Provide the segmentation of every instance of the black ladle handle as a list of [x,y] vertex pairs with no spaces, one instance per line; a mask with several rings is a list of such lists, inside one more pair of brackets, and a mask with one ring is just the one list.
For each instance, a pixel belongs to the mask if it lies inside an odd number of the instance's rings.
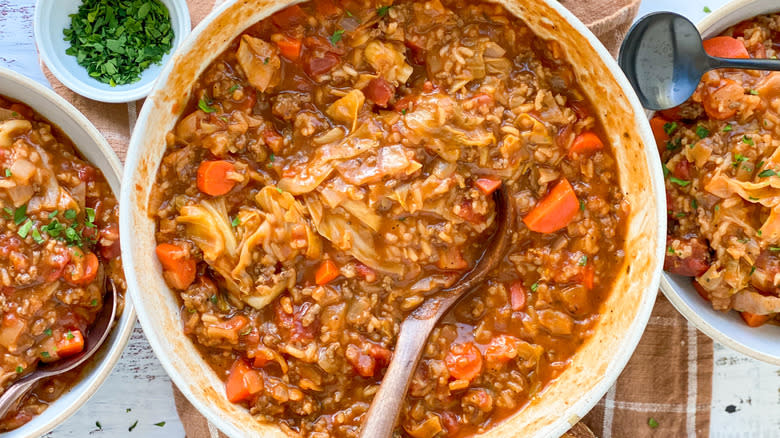
[[740,69],[764,70],[775,71],[780,71],[780,60],[775,59],[731,58],[721,58],[708,56],[709,64],[709,69],[735,68]]

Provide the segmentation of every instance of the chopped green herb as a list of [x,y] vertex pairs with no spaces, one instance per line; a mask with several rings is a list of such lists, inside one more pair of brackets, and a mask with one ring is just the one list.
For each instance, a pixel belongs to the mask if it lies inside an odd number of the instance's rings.
[[752,276],[756,269],[756,266],[752,265],[754,266],[751,266],[751,270],[750,271],[749,276]]
[[2,209],[5,212],[9,219],[13,218],[14,214],[14,210],[8,207],[6,207]]
[[406,115],[407,111],[407,110],[405,107],[404,109],[402,109],[401,113],[403,114],[401,115]]
[[278,193],[283,193],[283,190],[281,188],[277,187],[276,186],[276,191],[277,189]]
[[85,208],[87,222],[92,223],[95,221],[96,214],[94,209],[92,208],[86,207],[88,208]]
[[675,215],[678,219],[679,218],[685,217],[687,213],[683,212],[680,212]]
[[738,239],[738,242],[744,244],[745,244],[749,242],[749,239],[745,238],[741,238],[743,239]]
[[734,158],[734,160],[732,164],[733,167],[738,167],[740,163],[741,163],[747,160],[747,157],[746,157],[739,153],[737,153]]
[[209,299],[213,304],[217,304],[217,296],[215,295],[211,295]]
[[329,37],[331,44],[335,46],[342,38],[343,35],[345,31],[342,29],[337,29],[339,30],[335,30],[333,34]]
[[665,164],[663,166],[662,164],[663,174],[664,172],[664,177],[667,177],[671,172]]
[[757,164],[757,168],[759,168],[763,166],[765,162],[762,160]]
[[18,225],[25,221],[27,219],[26,215],[27,205],[25,204],[15,209],[13,216],[15,224]]
[[678,138],[674,140],[667,141],[665,146],[667,150],[674,150],[680,148],[682,145],[682,139]]
[[44,351],[40,353],[40,356],[44,358],[49,358],[51,357],[49,353],[46,351]]
[[20,374],[24,372],[24,368],[21,366],[17,366],[16,368],[16,372]]
[[99,429],[103,430],[102,429],[102,423],[101,425],[100,421],[96,421],[95,424],[98,428]]
[[538,283],[535,283],[531,285],[530,290],[534,292],[538,289]]
[[751,89],[749,91],[750,96],[751,95],[757,95],[759,94],[757,90]]
[[274,162],[276,157],[275,156],[273,153],[269,155],[269,160],[270,162]]
[[247,328],[239,333],[241,336],[245,336],[251,333],[252,331],[252,327],[247,327]]
[[74,338],[74,334],[73,336],[72,331],[69,330],[66,335],[66,339],[68,340],[72,340]]
[[47,225],[42,228],[42,230],[51,236],[56,238],[59,237],[63,230],[65,230],[65,226],[62,224],[55,218]]
[[780,251],[780,247],[771,246],[770,245],[769,250],[775,252]]
[[690,204],[692,209],[695,210],[698,208],[698,204],[696,199],[692,199]]
[[98,304],[98,300],[96,299],[92,299],[90,303],[90,304],[92,307],[96,307]]
[[585,266],[587,263],[588,258],[587,255],[583,255],[578,262],[579,266]]
[[728,124],[721,130],[724,132],[728,132],[732,131],[733,128],[732,125]]
[[49,328],[48,328],[43,332],[47,335],[45,336],[52,336],[52,330]]
[[[650,417],[648,420],[648,425],[649,427],[654,429],[658,427],[659,425],[659,424],[654,418]],[[710,8],[705,7],[705,12],[709,12],[708,9]]]
[[45,241],[44,240],[40,232],[37,228],[33,228],[31,234],[33,239],[36,243],[41,244]]
[[757,234],[760,238],[762,235],[762,230],[758,229],[760,230],[757,230]]
[[699,124],[696,128],[696,132],[697,136],[701,139],[703,139],[710,135],[710,131],[705,127]]
[[240,225],[240,221],[239,217],[235,217],[231,222],[232,227],[238,227],[236,226]]
[[128,429],[128,431],[132,432],[135,427],[137,426],[138,422],[138,420],[136,420]]
[[162,427],[165,426],[166,422],[164,421],[156,423],[153,424],[158,427]]
[[239,88],[240,88],[240,85],[238,84],[234,84],[233,87],[232,85],[228,91],[229,94],[231,94]]
[[83,0],[76,14],[70,14],[70,26],[63,30],[64,40],[71,44],[65,53],[75,57],[78,64],[85,68],[90,76],[103,83],[113,86],[137,82],[143,73],[151,64],[160,64],[163,56],[171,50],[174,38],[169,12],[165,5],[158,0]]
[[33,226],[33,225],[32,221],[28,219],[18,230],[17,233],[22,239],[26,238],[28,234],[31,230]]
[[73,220],[76,219],[77,215],[77,213],[76,211],[72,209],[67,209],[64,214],[65,218],[69,220]]
[[778,175],[777,172],[771,169],[766,169],[758,174],[758,176],[763,178],[767,177],[776,176]]
[[264,59],[263,63],[267,65],[269,63],[270,59],[271,58],[268,57],[264,58]]
[[688,181],[676,178],[677,177],[670,177],[670,181],[682,187],[684,187],[690,184],[690,181]]
[[11,113],[12,117],[19,117],[19,113],[15,111],[12,111]]
[[580,211],[585,211],[585,204],[584,200],[579,200],[579,205]]
[[56,217],[59,213],[59,211],[57,210],[55,210],[49,214],[48,217],[50,219],[52,219]]
[[744,135],[742,140],[743,142],[744,143],[753,146],[754,144],[754,140],[746,135]]
[[7,177],[11,177],[12,175],[12,173],[10,169],[5,169],[5,176]]
[[760,199],[752,196],[749,196],[749,200],[753,201],[757,201]]
[[381,17],[383,17],[387,15],[389,11],[389,9],[393,6],[391,5],[387,5],[385,6],[379,7],[377,10],[377,15]]
[[667,252],[670,254],[674,254],[677,252],[671,247],[667,247]]
[[714,211],[717,212],[719,211],[720,207],[721,206],[717,205],[714,207]]
[[208,113],[212,113],[216,111],[216,109],[210,106],[210,102],[208,102],[202,98],[199,101],[198,106],[203,112]]
[[669,122],[664,124],[663,128],[665,133],[670,136],[677,130],[678,126],[677,122]]
[[130,408],[126,408],[126,413],[128,413],[132,411],[132,409]]

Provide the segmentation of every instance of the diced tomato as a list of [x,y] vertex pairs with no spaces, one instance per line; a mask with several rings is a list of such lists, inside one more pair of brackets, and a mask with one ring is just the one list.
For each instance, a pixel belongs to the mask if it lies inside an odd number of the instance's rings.
[[255,395],[263,391],[264,387],[263,380],[259,372],[253,369],[242,359],[237,359],[230,369],[226,383],[226,393],[228,400],[232,403],[237,403],[246,400]]
[[84,253],[80,250],[72,247],[70,263],[66,267],[63,273],[63,279],[70,284],[77,286],[86,286],[96,279],[99,268],[99,261],[96,255],[91,252]]
[[311,303],[306,302],[296,308],[293,315],[286,313],[278,301],[275,307],[275,323],[280,327],[289,330],[290,334],[290,339],[295,342],[302,341],[309,341],[314,339],[317,321],[314,322],[307,326],[304,326],[301,320],[302,314],[310,307]]
[[265,128],[261,134],[265,143],[274,153],[278,153],[282,149],[284,141],[283,137],[274,130],[270,128]]
[[75,330],[70,330],[64,334],[62,338],[56,343],[57,351],[57,355],[62,358],[74,355],[82,352],[84,348],[85,344],[84,338],[82,333],[80,330],[74,329]]
[[282,10],[274,14],[271,18],[272,22],[282,29],[286,30],[292,27],[306,23],[307,19],[307,15],[299,5],[293,5]]
[[440,250],[439,259],[436,264],[440,269],[447,270],[463,270],[469,268],[469,263],[463,258],[462,253],[458,247],[450,244],[445,250],[441,251]]
[[405,45],[408,49],[409,53],[407,57],[412,63],[412,64],[421,66],[426,64],[426,57],[425,50],[421,46],[410,40],[405,40]]
[[341,62],[340,57],[336,54],[332,52],[328,52],[321,56],[308,56],[304,64],[304,70],[308,76],[314,79],[321,75],[329,72]]
[[397,100],[393,107],[394,110],[404,113],[412,109],[413,105],[415,104],[419,97],[418,95],[407,95]]
[[490,195],[501,186],[502,182],[500,179],[482,178],[478,178],[474,184],[486,195]]
[[371,377],[375,375],[377,370],[389,364],[392,353],[387,349],[381,346],[365,340],[361,348],[354,344],[348,344],[345,355],[347,360],[353,367],[358,374],[364,377]]
[[742,318],[749,327],[758,327],[764,324],[772,318],[775,315],[773,314],[760,315],[742,311],[740,314]]
[[95,180],[96,173],[95,168],[89,165],[83,165],[78,167],[77,173],[80,180],[87,183]]
[[586,289],[591,290],[594,288],[595,276],[595,268],[592,263],[588,263],[583,269],[582,274],[582,283]]
[[475,212],[472,205],[474,205],[470,199],[465,199],[460,205],[456,215],[467,221],[471,223],[478,224],[483,223],[486,218],[481,214]]
[[525,286],[521,280],[513,282],[509,289],[510,297],[510,301],[511,307],[513,311],[519,311],[525,308],[527,299]]
[[52,282],[58,280],[62,275],[65,268],[68,264],[71,258],[71,253],[67,250],[61,250],[50,255],[47,260],[50,269],[49,273],[45,277],[47,282]]
[[485,352],[485,359],[488,363],[497,364],[505,363],[518,356],[518,349],[521,342],[519,338],[509,335],[500,335],[492,338]]
[[371,100],[380,107],[387,107],[389,101],[393,96],[395,92],[395,87],[382,78],[375,78],[370,80],[366,87],[362,90],[367,98]]
[[342,9],[331,0],[319,0],[314,2],[316,11],[319,16],[328,18],[337,16],[342,13]]
[[680,179],[687,180],[691,179],[691,163],[684,158],[681,158],[676,164],[672,173],[675,177]]
[[459,380],[472,380],[480,374],[482,369],[482,356],[480,352],[474,344],[470,342],[454,344],[445,358],[445,363],[452,377]]
[[355,268],[356,272],[368,282],[371,283],[377,280],[377,276],[375,271],[369,267],[361,263],[356,263]]
[[666,119],[660,116],[655,116],[650,119],[650,125],[660,154],[666,149],[666,144],[670,139],[669,135],[666,132],[665,126],[670,122]]

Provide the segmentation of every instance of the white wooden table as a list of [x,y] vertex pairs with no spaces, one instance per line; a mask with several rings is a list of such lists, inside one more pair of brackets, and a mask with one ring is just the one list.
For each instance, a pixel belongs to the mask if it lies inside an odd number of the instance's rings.
[[[175,410],[169,379],[154,355],[143,334],[141,328],[137,326],[129,345],[114,371],[94,397],[71,418],[47,436],[54,438],[110,437],[114,438],[138,436],[152,438],[184,437],[184,431]],[[713,399],[711,409],[711,437],[754,437],[769,438],[780,437],[780,368],[756,361],[716,344],[714,355]],[[24,74],[44,84],[48,84],[40,69],[33,41],[32,20],[34,0],[0,0],[0,65]],[[659,10],[668,10],[682,13],[696,22],[705,15],[705,5],[713,10],[727,0],[643,0],[639,15]],[[96,422],[101,424],[102,430],[97,429]],[[136,428],[129,430],[137,421]]]

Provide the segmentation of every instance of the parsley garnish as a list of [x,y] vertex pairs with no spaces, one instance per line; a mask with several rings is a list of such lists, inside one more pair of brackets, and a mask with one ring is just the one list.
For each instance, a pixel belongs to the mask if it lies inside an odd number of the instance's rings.
[[750,95],[757,95],[759,94],[757,90],[753,89],[750,89],[749,92]]
[[96,299],[92,299],[90,303],[90,304],[92,307],[96,307],[98,304],[98,300]]
[[387,6],[382,6],[377,9],[377,12],[378,16],[383,17],[387,15],[389,11],[389,9],[393,6],[391,5],[385,5]]
[[534,292],[538,289],[538,283],[535,283],[531,285],[530,290]]
[[666,144],[666,149],[671,151],[681,147],[682,145],[682,139],[680,138],[675,139],[677,140],[671,141],[667,141]]
[[270,153],[269,160],[270,162],[274,162],[276,157],[275,156],[273,153],[271,155]]
[[14,222],[17,226],[23,222],[27,219],[26,215],[27,205],[25,204],[15,209],[13,215]]
[[16,368],[16,372],[20,374],[23,373],[24,369],[22,366],[17,366]]
[[59,213],[59,211],[57,210],[55,210],[49,214],[48,217],[50,219],[52,219],[56,217]]
[[208,113],[212,113],[216,111],[216,109],[210,106],[210,102],[208,102],[202,98],[199,101],[198,106],[203,112]]
[[88,208],[85,208],[86,215],[86,219],[87,223],[93,223],[95,219],[95,210],[92,208],[86,207]]
[[342,29],[337,29],[329,38],[331,44],[335,46],[342,38],[343,35],[345,31]]
[[37,228],[33,228],[31,234],[33,239],[36,243],[41,244],[45,241]]
[[100,421],[96,421],[95,424],[98,428],[99,429],[103,430],[102,429],[102,423],[101,425]]
[[746,135],[744,135],[742,140],[743,142],[744,143],[753,146],[754,144],[754,140]]
[[664,177],[667,177],[671,172],[665,164],[663,166],[662,164],[663,174],[664,172]]
[[696,128],[696,132],[697,136],[701,139],[703,139],[709,136],[710,132],[707,128],[699,124]]
[[43,332],[47,335],[45,336],[52,336],[52,330],[49,328],[48,328]]
[[696,210],[698,208],[698,204],[696,199],[692,199],[691,201],[691,205],[692,209]]
[[579,205],[580,211],[585,211],[585,202],[583,200],[579,200]]
[[777,172],[771,169],[767,169],[761,172],[760,172],[758,176],[763,178],[766,177],[776,176],[778,175]]
[[663,125],[663,129],[666,134],[671,136],[677,129],[679,125],[675,122],[668,122]]
[[165,426],[166,422],[165,421],[161,421],[163,422],[154,423],[155,426],[161,427]]
[[69,220],[73,220],[76,219],[77,215],[77,213],[76,211],[72,209],[67,209],[64,214],[65,218]]
[[741,163],[747,160],[747,157],[746,157],[739,153],[737,153],[734,158],[734,162],[732,164],[733,167],[738,167],[739,163]]
[[583,255],[578,262],[579,266],[585,266],[587,263],[588,259],[587,255]]
[[75,57],[78,64],[85,68],[90,76],[101,82],[112,86],[138,82],[143,71],[153,64],[159,64],[163,56],[171,50],[174,36],[168,9],[158,0],[83,0],[76,14],[70,14],[70,26],[63,30],[64,40],[71,44],[65,53]]
[[751,265],[751,269],[749,275],[750,276],[752,276],[756,269],[756,267],[754,264],[752,267]]
[[50,358],[50,354],[46,351],[44,351],[40,353],[41,357],[46,358]]
[[690,181],[688,181],[676,178],[677,177],[670,177],[670,181],[682,187],[684,187],[690,184]]
[[18,230],[17,233],[22,239],[26,238],[28,234],[31,230],[33,226],[33,225],[32,221],[28,219]]
[[11,177],[12,175],[12,173],[10,169],[5,169],[5,176],[7,177]]
[[215,295],[211,295],[209,299],[213,304],[217,304],[217,296]]
[[728,132],[732,131],[733,128],[732,125],[728,124],[722,129],[722,132]]
[[[650,417],[648,420],[648,423],[649,427],[654,429],[658,427],[659,425],[659,424],[654,418]],[[705,12],[709,12],[708,9],[710,8],[705,7]]]
[[234,84],[233,87],[232,85],[228,91],[229,94],[231,94],[239,88],[240,88],[240,85],[238,84]]
[[231,222],[232,227],[238,227],[236,226],[240,225],[240,221],[239,217],[235,217]]
[[65,336],[67,340],[72,340],[74,337],[75,336],[71,333],[73,332],[69,330]]
[[775,252],[780,251],[780,247],[771,246],[770,245],[769,250]]
[[136,420],[128,429],[128,431],[132,432],[135,427],[137,426],[138,422],[138,420]]

